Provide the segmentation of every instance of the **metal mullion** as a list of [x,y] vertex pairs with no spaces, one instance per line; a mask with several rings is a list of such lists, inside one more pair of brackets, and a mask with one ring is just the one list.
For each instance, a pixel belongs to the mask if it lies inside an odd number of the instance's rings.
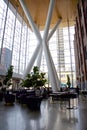
[[5,18],[4,27],[3,32],[1,45],[0,56],[0,64],[1,62],[2,52],[4,39],[5,31],[6,24],[7,20],[8,9],[9,5],[9,0],[8,0],[7,5],[6,13]]
[[67,20],[68,28],[68,33],[69,43],[70,55],[71,59],[70,57],[71,64],[70,62],[71,66],[70,64],[71,68],[71,73],[72,83],[72,87],[73,85],[73,79],[72,66],[72,58],[71,51],[71,47],[70,34],[70,29],[69,24],[69,20]]
[[24,71],[26,67],[26,60],[27,48],[27,44],[28,32],[28,27],[27,25],[26,32],[26,39],[25,52],[25,62]]
[[13,53],[14,45],[15,33],[16,25],[17,13],[17,8],[16,10],[15,19],[14,24],[14,28],[13,35],[12,48],[11,59],[11,63],[12,65],[12,61]]
[[59,54],[58,58],[59,62],[59,73],[60,81],[61,83],[61,70],[60,69],[61,69],[60,56],[60,48],[59,43],[60,45],[59,39],[60,41],[60,37],[59,26],[58,29],[58,48]]
[[23,24],[23,18],[22,18],[21,31],[20,38],[20,42],[19,53],[19,57],[18,70],[18,74],[20,70],[20,62],[21,50],[21,46],[22,36]]

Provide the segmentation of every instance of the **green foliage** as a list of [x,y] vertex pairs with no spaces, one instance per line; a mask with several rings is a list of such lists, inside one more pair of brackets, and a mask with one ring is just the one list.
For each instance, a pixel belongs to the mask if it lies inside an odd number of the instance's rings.
[[11,81],[10,83],[13,73],[13,66],[11,64],[10,67],[9,67],[4,80],[3,83],[5,85],[7,85],[8,82],[8,85],[11,85]]
[[70,89],[71,84],[69,75],[67,75],[67,83],[66,83]]
[[44,86],[46,84],[47,80],[45,77],[45,73],[41,73],[39,72],[39,68],[36,66],[34,66],[33,71],[32,73],[27,75],[25,80],[22,81],[21,85],[24,87],[32,87],[36,88],[42,86]]

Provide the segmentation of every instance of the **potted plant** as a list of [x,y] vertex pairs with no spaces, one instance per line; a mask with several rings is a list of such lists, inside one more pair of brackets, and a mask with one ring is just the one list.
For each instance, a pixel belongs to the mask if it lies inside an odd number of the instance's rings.
[[[13,67],[14,66],[10,65],[7,72],[4,80],[3,81],[4,86],[5,84],[5,89],[9,87],[11,84],[12,86],[12,79],[13,71]],[[11,92],[10,94],[9,91],[5,90],[5,95],[4,93],[6,105],[8,103],[13,104],[15,100],[15,94],[14,96]]]
[[10,65],[7,71],[5,78],[3,82],[4,86],[5,84],[7,88],[9,86],[13,83],[11,81],[13,73],[13,67],[14,66]]
[[41,72],[40,74],[39,69],[36,65],[35,67],[34,65],[33,72],[27,75],[26,77],[22,82],[22,84],[21,82],[22,87],[27,87],[28,88],[33,87],[31,88],[35,91],[35,95],[31,95],[31,94],[26,97],[28,106],[30,106],[28,107],[32,109],[36,109],[40,108],[40,104],[42,99],[42,96],[40,94],[40,87],[44,86],[46,84],[47,80],[45,77],[45,73],[43,73]]
[[35,67],[34,65],[33,72],[27,75],[25,80],[24,81],[23,79],[21,84],[23,88],[24,87],[30,88],[31,87],[36,90],[38,88],[42,86],[45,86],[46,82],[47,84],[47,79],[45,77],[45,73],[41,72],[40,74],[39,69],[36,65]]
[[72,109],[74,107],[71,106],[70,99],[73,98],[74,94],[73,95],[70,91],[70,88],[71,84],[69,75],[67,75],[67,83],[66,83],[68,86],[68,91],[67,98],[69,102],[69,104],[68,109]]
[[69,89],[70,89],[71,84],[69,75],[67,75],[67,83],[66,83]]

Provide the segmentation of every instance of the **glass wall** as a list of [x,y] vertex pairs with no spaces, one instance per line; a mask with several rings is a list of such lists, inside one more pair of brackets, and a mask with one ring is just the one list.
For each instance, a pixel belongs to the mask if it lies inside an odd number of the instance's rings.
[[67,28],[69,27],[64,27],[63,30],[63,42],[62,42],[64,46],[64,56],[63,54],[64,60],[64,68],[65,69],[61,70],[61,81],[65,83],[66,81],[66,79],[67,75],[66,77],[67,73],[69,75],[71,80],[72,86],[75,86],[75,63],[74,48],[74,26],[71,27]]
[[[28,27],[26,23],[24,21],[22,17],[18,14],[17,9],[18,8],[14,9],[14,8],[8,1],[4,2],[6,1],[2,0],[0,7],[0,51],[1,61],[0,59],[1,65],[2,63],[4,67],[5,63],[7,67],[7,64],[12,64],[14,67],[14,72],[18,73],[23,74],[24,70],[25,68],[26,70],[27,65],[29,62],[31,58],[37,44],[36,36],[34,34]],[[8,53],[11,51],[10,62],[7,63],[4,59],[5,56],[6,56],[6,52],[4,56],[3,54],[2,56],[2,53],[4,48],[9,50]],[[4,61],[3,63],[1,62]],[[6,67],[5,69],[7,69]]]
[[[24,22],[23,17],[20,16],[17,11],[17,7],[15,10],[14,7],[7,1],[9,0],[1,0],[0,9],[0,65],[3,65],[6,70],[11,63],[14,67],[14,72],[16,73],[23,74],[32,56],[37,45],[37,41],[36,37],[29,27],[28,28],[27,23]],[[66,75],[69,74],[71,79],[72,83],[73,84],[75,77],[75,65],[73,39],[74,41],[74,27],[70,27],[68,31],[68,27],[63,27],[65,28],[58,28],[55,32],[48,44],[51,54],[54,64],[58,74],[58,76],[62,83],[66,83]],[[41,68],[40,66],[41,71],[48,72],[45,58],[44,53],[43,51],[41,62]],[[45,31],[40,31],[42,37],[44,32]],[[70,34],[70,41],[69,38],[69,32]]]

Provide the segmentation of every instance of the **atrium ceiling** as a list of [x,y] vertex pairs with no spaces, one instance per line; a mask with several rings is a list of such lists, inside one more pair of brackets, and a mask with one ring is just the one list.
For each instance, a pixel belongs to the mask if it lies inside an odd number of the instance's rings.
[[[60,26],[67,26],[67,21],[69,20],[70,25],[74,25],[75,24],[75,20],[77,12],[76,8],[77,6],[78,0],[55,0],[55,4],[52,16],[51,24],[50,28],[54,26],[59,18],[62,18],[62,22],[61,22]],[[33,19],[36,24],[41,31],[44,27],[46,20],[48,10],[49,6],[49,4],[50,0],[24,0],[24,1],[26,5],[26,6],[30,12]],[[10,0],[11,4],[16,8],[18,9],[18,12],[28,24],[29,24],[25,15],[21,6],[19,2],[19,0]]]

